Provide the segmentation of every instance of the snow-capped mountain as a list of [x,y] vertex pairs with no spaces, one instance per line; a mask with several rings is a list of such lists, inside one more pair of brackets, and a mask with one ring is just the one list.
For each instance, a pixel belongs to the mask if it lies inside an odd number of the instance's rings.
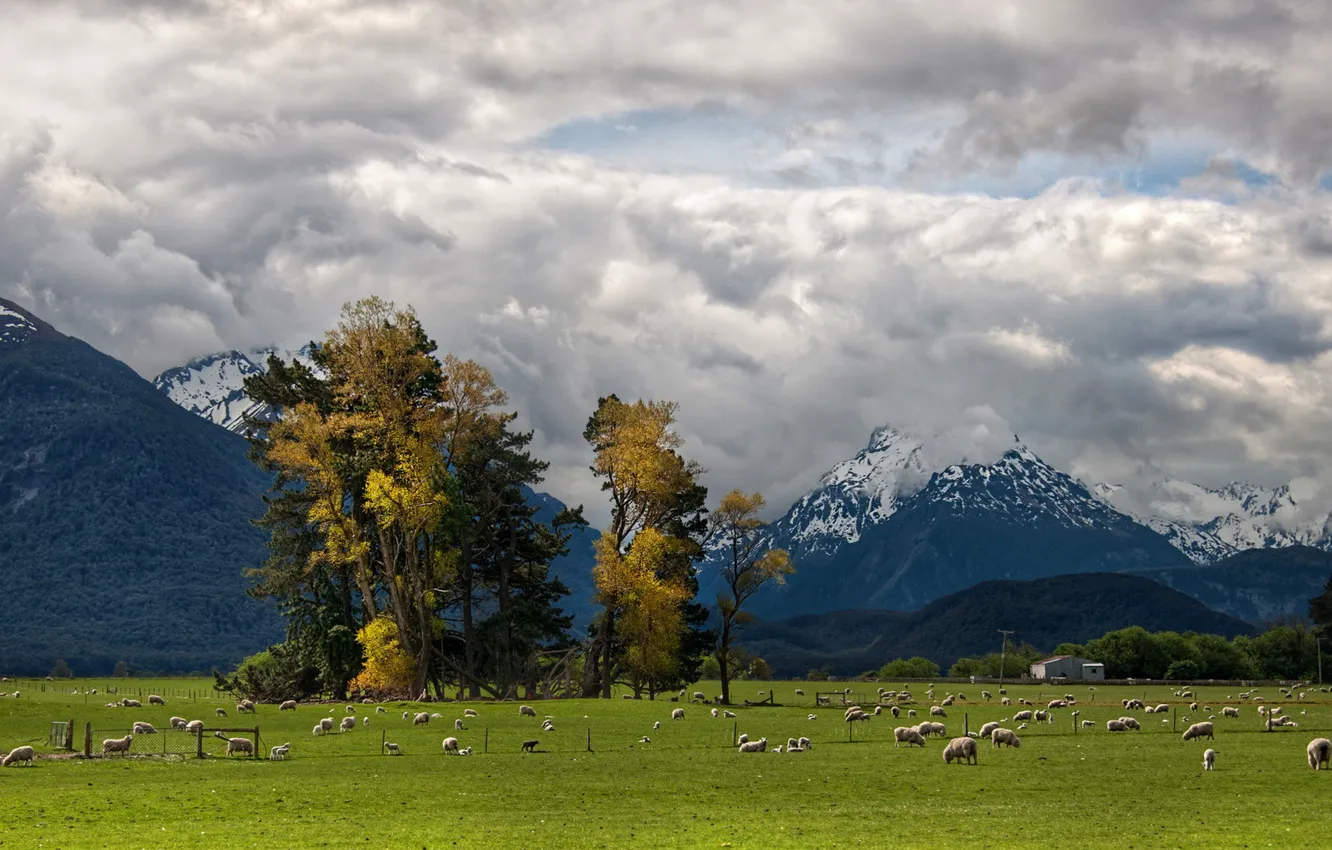
[[1332,536],[1328,530],[1328,519],[1310,521],[1301,516],[1299,504],[1288,485],[1268,489],[1237,481],[1220,488],[1208,488],[1189,482],[1168,478],[1150,485],[1145,498],[1134,499],[1119,485],[1099,484],[1094,489],[1098,496],[1109,504],[1120,508],[1164,536],[1196,563],[1209,564],[1246,550],[1304,545],[1332,550]]
[[153,380],[153,384],[180,406],[233,432],[241,432],[246,415],[263,420],[272,414],[265,405],[255,402],[245,395],[243,383],[246,377],[265,372],[263,364],[270,353],[278,353],[279,358],[289,361],[294,357],[308,364],[308,350],[278,352],[272,347],[253,350],[247,353],[234,350],[216,353],[195,359],[184,365],[166,370]]
[[6,301],[0,300],[0,343],[11,343],[16,344],[25,341],[36,332],[36,327],[18,307]]

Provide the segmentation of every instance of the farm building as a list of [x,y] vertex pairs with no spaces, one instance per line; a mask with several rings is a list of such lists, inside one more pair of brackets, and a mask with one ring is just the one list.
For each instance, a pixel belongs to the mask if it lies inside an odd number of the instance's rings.
[[1032,664],[1030,670],[1033,679],[1046,679],[1063,678],[1077,680],[1103,680],[1105,676],[1105,669],[1103,664],[1072,656],[1055,656]]

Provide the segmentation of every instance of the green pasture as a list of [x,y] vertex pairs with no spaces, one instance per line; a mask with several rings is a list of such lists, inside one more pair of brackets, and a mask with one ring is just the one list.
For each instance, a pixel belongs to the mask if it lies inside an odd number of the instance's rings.
[[[942,740],[931,738],[926,748],[894,748],[892,728],[927,718],[926,685],[912,684],[918,717],[896,721],[886,714],[855,726],[850,742],[841,705],[814,707],[814,691],[847,687],[847,683],[735,683],[736,701],[775,691],[778,706],[735,707],[736,720],[711,718],[710,706],[642,700],[531,702],[539,718],[520,718],[517,703],[385,704],[386,714],[358,704],[356,731],[315,737],[311,729],[322,716],[346,717],[345,705],[302,704],[294,713],[263,704],[255,716],[236,716],[234,699],[216,697],[208,680],[121,681],[120,693],[145,700],[143,709],[105,708],[107,681],[44,682],[24,680],[0,684],[21,697],[0,699],[0,748],[31,744],[40,752],[35,766],[0,769],[0,848],[243,847],[505,848],[732,847],[1117,847],[1326,847],[1324,808],[1332,773],[1308,770],[1304,748],[1313,737],[1332,736],[1332,697],[1309,687],[1304,701],[1283,699],[1274,686],[1257,690],[1269,706],[1281,705],[1301,726],[1266,733],[1252,702],[1238,700],[1239,687],[1196,688],[1198,713],[1165,686],[1099,687],[1092,702],[1087,687],[1012,686],[1008,696],[1040,703],[1070,692],[1080,704],[1057,712],[1056,725],[1029,723],[1018,750],[994,750],[982,741],[977,766],[944,765]],[[142,719],[164,730],[172,714],[218,726],[260,727],[263,759],[224,758],[220,741],[209,741],[209,758],[160,755],[84,760],[45,746],[51,720],[74,720],[76,749],[82,747],[84,723],[94,727],[94,746]],[[959,690],[969,698],[947,708],[949,737],[1020,710],[999,705],[996,685],[938,685],[936,699]],[[1140,733],[1108,734],[1103,723],[1124,713],[1119,700],[1131,696],[1178,707],[1163,717],[1135,712],[1144,729]],[[802,754],[738,754],[731,744],[736,731],[777,744],[806,735],[815,746]],[[1183,719],[1205,720],[1204,704],[1216,715],[1216,741],[1182,742]],[[444,757],[440,743],[448,735],[477,751],[472,757]],[[139,736],[133,752],[161,752],[160,736]],[[415,728],[401,714],[422,710],[444,715]],[[883,684],[850,683],[870,707]],[[1219,752],[1216,772],[1203,773],[1200,756],[1209,745]],[[291,742],[289,761],[268,761],[269,746]],[[400,745],[401,757],[380,755],[383,738]],[[1073,709],[1096,727],[1074,731]],[[481,713],[454,731],[465,706]],[[1222,718],[1222,705],[1240,706],[1239,720]],[[146,705],[149,692],[168,698],[165,708]],[[524,739],[540,740],[534,755],[519,752]],[[538,729],[546,714],[556,723],[550,734]],[[715,682],[689,688],[717,694]],[[982,701],[982,686],[996,692],[994,701]],[[683,721],[669,718],[677,706],[686,709]]]

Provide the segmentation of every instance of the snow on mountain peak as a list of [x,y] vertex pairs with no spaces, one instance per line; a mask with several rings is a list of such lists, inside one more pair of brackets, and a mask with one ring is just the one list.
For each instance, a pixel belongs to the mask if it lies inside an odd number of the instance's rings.
[[22,312],[16,306],[0,300],[0,343],[20,343],[25,341],[35,334],[37,329],[34,323]]
[[273,346],[245,352],[233,350],[216,353],[197,358],[182,366],[167,370],[154,379],[154,385],[182,407],[234,432],[241,431],[246,416],[264,418],[267,406],[252,401],[244,392],[244,378],[265,372],[263,364],[271,352],[286,360],[297,359],[308,364],[308,351],[304,348],[298,351],[277,351]]

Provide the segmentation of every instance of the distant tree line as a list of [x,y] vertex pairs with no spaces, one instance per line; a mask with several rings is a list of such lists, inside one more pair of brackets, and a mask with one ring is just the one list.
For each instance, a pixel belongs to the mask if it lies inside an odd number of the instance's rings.
[[[560,603],[570,590],[549,574],[551,561],[567,553],[570,530],[586,523],[580,506],[542,524],[525,494],[541,482],[549,465],[530,453],[531,432],[516,431],[506,395],[481,365],[436,351],[413,311],[372,297],[344,307],[340,323],[310,349],[313,366],[269,356],[266,372],[245,380],[248,397],[282,413],[274,421],[247,420],[253,462],[274,476],[261,526],[270,534],[268,561],[250,572],[254,597],[275,599],[287,621],[286,641],[246,660],[231,676],[217,675],[219,686],[264,699],[320,693],[426,698],[454,686],[466,697],[503,697],[533,690],[557,662],[581,695],[608,697],[617,682],[649,697],[696,681],[703,658],[711,657],[727,690],[746,600],[792,571],[787,553],[761,547],[763,496],[731,492],[710,519],[699,465],[683,456],[674,402],[601,398],[583,433],[594,454],[592,468],[610,502],[610,522],[595,546],[595,600],[602,608],[580,653]],[[708,629],[710,611],[698,601],[697,569],[711,537],[728,553],[723,572],[729,591],[717,599],[721,629]]]

